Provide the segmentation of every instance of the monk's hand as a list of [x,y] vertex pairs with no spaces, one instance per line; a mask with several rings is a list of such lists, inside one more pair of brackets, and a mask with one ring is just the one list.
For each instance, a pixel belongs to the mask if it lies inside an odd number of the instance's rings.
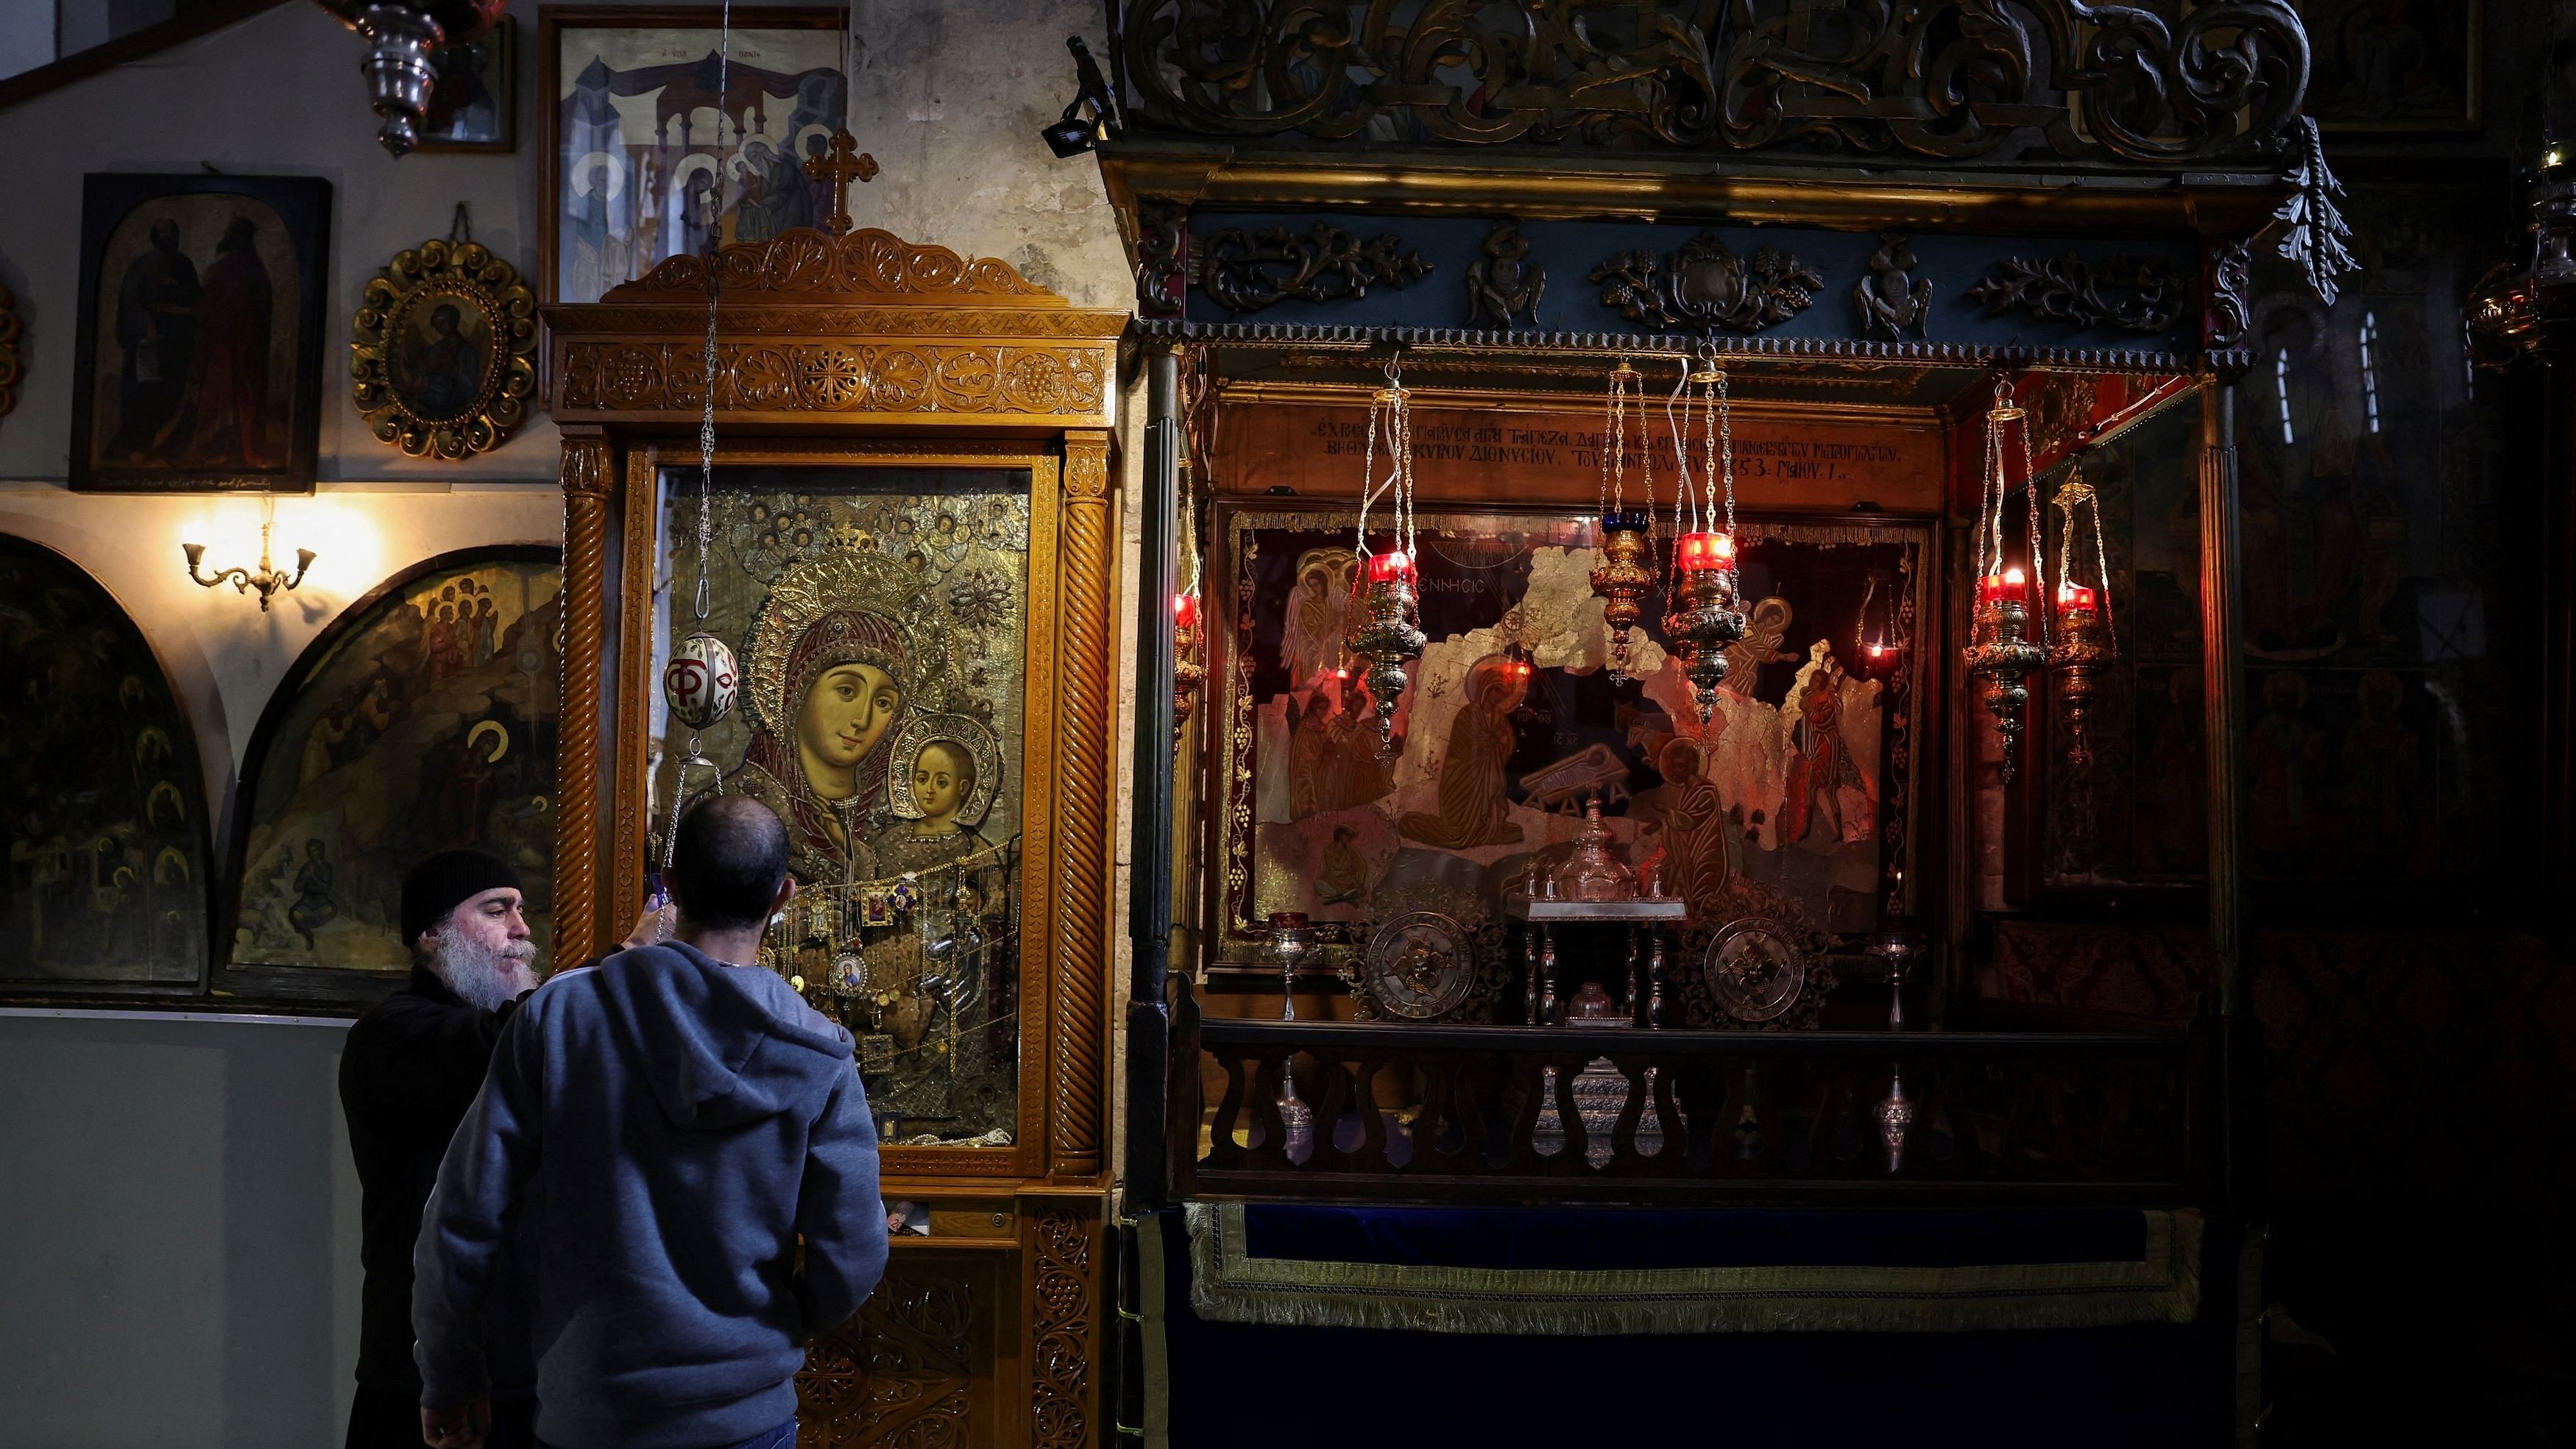
[[441,1408],[423,1407],[420,1412],[424,1443],[432,1449],[481,1449],[490,1431],[492,1416],[489,1398],[479,1398],[466,1404]]

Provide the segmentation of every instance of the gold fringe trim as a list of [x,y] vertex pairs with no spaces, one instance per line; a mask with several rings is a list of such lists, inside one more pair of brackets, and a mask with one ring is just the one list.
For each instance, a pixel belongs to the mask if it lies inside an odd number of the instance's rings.
[[1615,1270],[1479,1269],[1255,1258],[1246,1251],[1244,1203],[1187,1204],[1193,1310],[1204,1320],[1285,1326],[1370,1328],[1449,1333],[1582,1336],[1751,1332],[1938,1332],[2085,1328],[2144,1322],[2188,1323],[2199,1310],[2202,1219],[2197,1211],[2146,1211],[2146,1244],[2142,1261],[1918,1268],[1832,1266]]

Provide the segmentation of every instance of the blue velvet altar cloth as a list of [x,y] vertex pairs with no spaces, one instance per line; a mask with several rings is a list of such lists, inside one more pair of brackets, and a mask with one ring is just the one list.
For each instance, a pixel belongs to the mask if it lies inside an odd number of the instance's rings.
[[[2206,1244],[2206,1289],[2196,1321],[2050,1330],[1536,1336],[1288,1326],[1201,1320],[1192,1309],[1189,1235],[1178,1210],[1163,1213],[1142,1243],[1158,1254],[1160,1295],[1148,1308],[1152,1443],[1177,1449],[1374,1449],[1378,1446],[1726,1445],[1730,1449],[1962,1445],[1983,1449],[2154,1449],[2229,1443],[2235,1366],[2234,1229],[2212,1222]],[[1247,1247],[1265,1257],[1470,1267],[1945,1266],[1978,1262],[2056,1263],[2136,1256],[2142,1216],[2132,1211],[2013,1212],[1854,1210],[1453,1210],[1255,1205],[1246,1213]]]

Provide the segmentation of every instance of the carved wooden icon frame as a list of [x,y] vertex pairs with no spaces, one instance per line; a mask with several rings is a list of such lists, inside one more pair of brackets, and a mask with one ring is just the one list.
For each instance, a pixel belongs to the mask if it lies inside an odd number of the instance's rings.
[[535,358],[539,335],[533,295],[514,265],[476,243],[434,239],[396,254],[368,283],[353,325],[351,373],[354,401],[376,439],[417,458],[456,459],[500,447],[524,421],[536,387]]
[[[889,1193],[928,1201],[938,1253],[899,1248],[895,1267],[904,1291],[926,1290],[958,1253],[1010,1255],[989,1324],[995,1387],[973,1441],[1072,1447],[1100,1438],[1103,1212],[1108,1126],[1115,526],[1109,487],[1117,350],[1127,313],[1076,309],[1001,264],[867,230],[837,237],[795,228],[766,243],[725,247],[712,262],[719,323],[715,386],[719,466],[1027,469],[1030,501],[1019,770],[1022,845],[1018,1131],[1012,1147],[886,1146],[880,1158]],[[563,959],[612,948],[640,911],[651,818],[649,759],[663,468],[693,471],[705,394],[709,261],[678,255],[595,303],[545,307],[550,408],[564,436],[566,586],[564,709],[557,784],[556,909]],[[818,1341],[804,1377],[805,1417],[823,1431],[870,1415],[861,1381],[890,1376],[915,1384],[924,1413],[953,1399],[934,1367],[907,1369],[854,1349],[847,1329]]]

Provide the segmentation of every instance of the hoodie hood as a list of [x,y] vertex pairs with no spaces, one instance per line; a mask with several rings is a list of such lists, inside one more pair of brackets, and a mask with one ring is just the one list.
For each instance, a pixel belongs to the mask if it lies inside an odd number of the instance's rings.
[[722,965],[687,944],[673,943],[620,951],[589,972],[612,1029],[649,1068],[645,1076],[662,1110],[676,1128],[722,1131],[797,1108],[810,1117],[852,1070],[853,1040],[848,1032],[809,1007],[786,982],[768,969]]

